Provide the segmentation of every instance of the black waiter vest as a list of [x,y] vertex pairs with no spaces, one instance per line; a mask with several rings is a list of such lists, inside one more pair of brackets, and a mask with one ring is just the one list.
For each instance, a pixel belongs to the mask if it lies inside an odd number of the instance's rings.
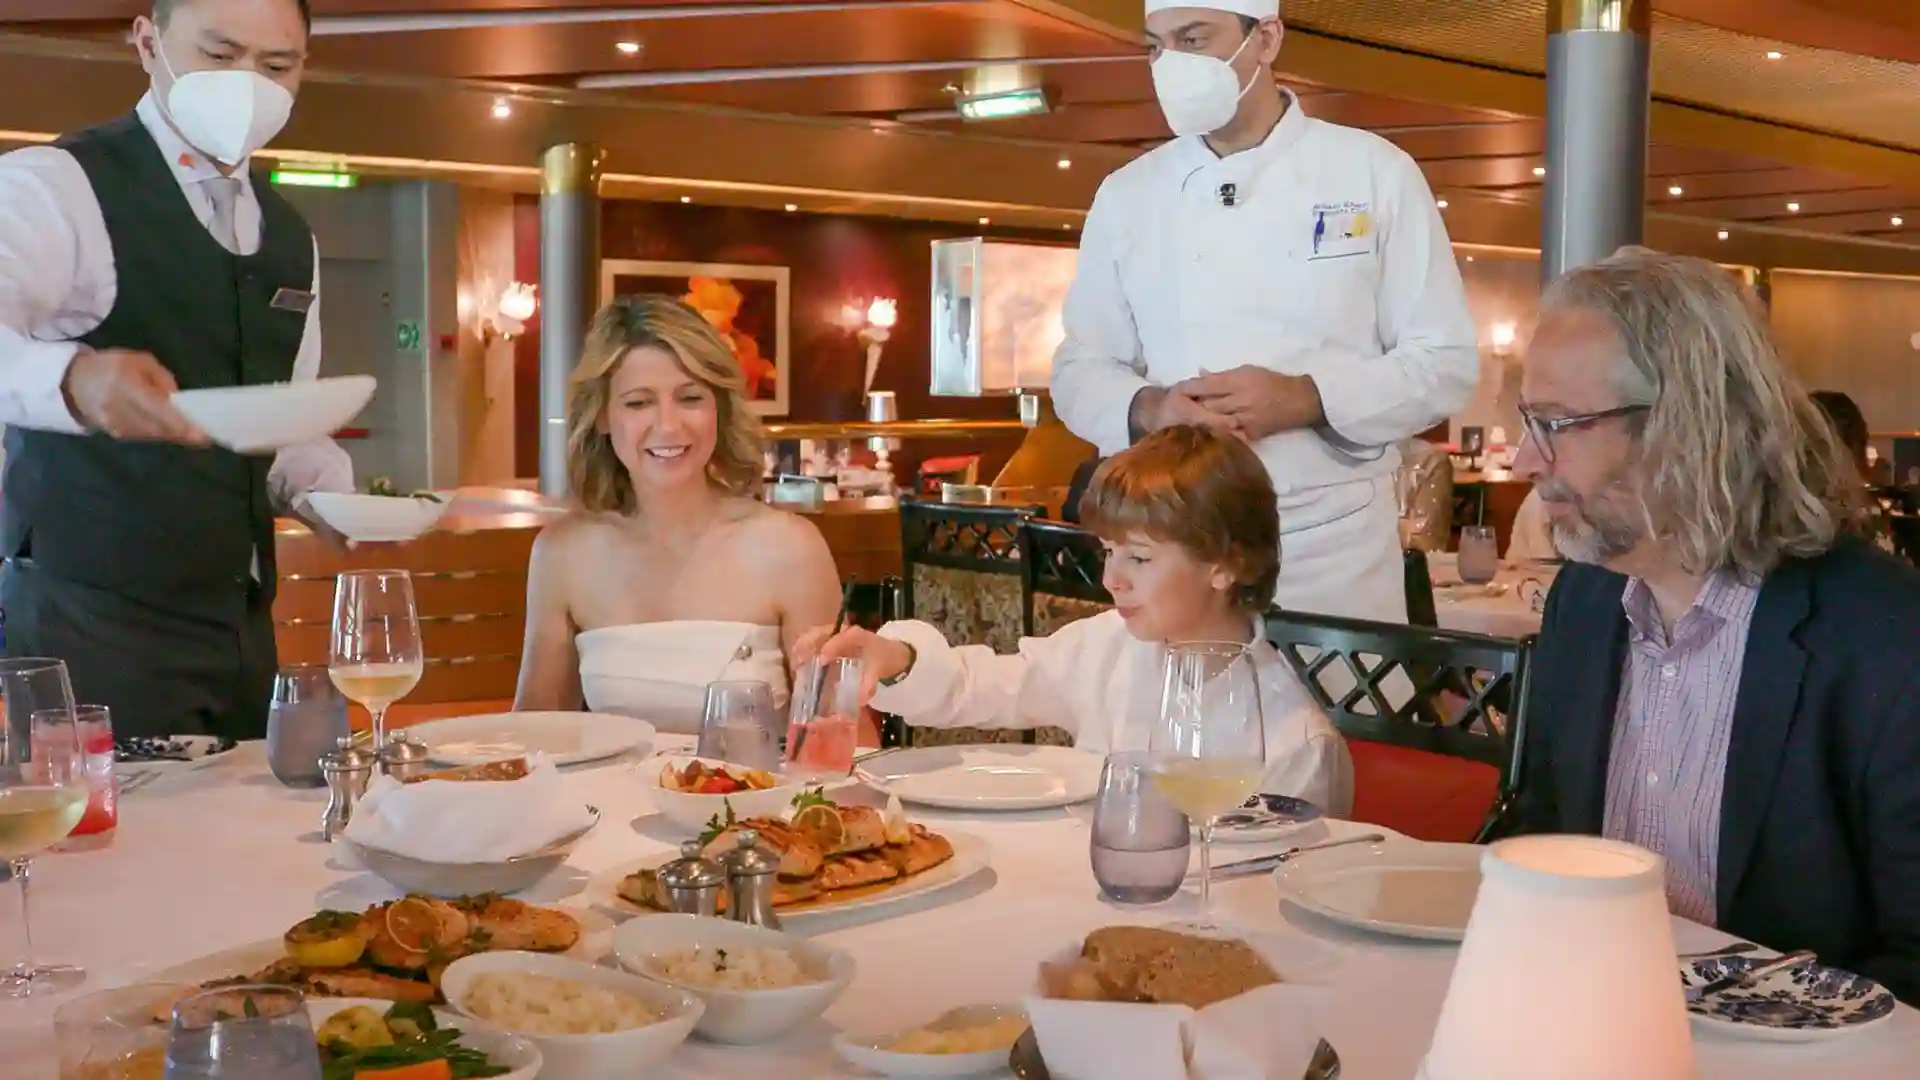
[[[273,513],[265,484],[272,457],[242,456],[221,448],[202,449],[15,428],[7,431],[4,488],[0,495],[0,539],[8,556],[29,556],[43,572],[183,614],[229,623],[247,609],[256,551],[264,600],[270,604],[275,581]],[[118,279],[114,304],[108,318],[79,341],[96,350],[123,348],[150,352],[172,372],[181,390],[289,381],[305,328],[304,304],[273,304],[281,289],[302,296],[314,287],[313,235],[299,213],[260,178],[253,185],[262,216],[261,246],[253,256],[228,253],[196,216],[171,165],[138,117],[133,115],[63,138],[56,144],[71,154],[88,178],[105,220]]]

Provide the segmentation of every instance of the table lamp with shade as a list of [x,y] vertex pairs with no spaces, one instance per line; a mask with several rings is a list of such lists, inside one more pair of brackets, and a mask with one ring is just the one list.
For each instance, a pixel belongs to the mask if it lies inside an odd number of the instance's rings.
[[1415,1080],[1694,1080],[1694,1054],[1664,886],[1663,859],[1652,852],[1627,843],[1583,836],[1533,836],[1501,841],[1482,856],[1482,881],[1429,1051]]

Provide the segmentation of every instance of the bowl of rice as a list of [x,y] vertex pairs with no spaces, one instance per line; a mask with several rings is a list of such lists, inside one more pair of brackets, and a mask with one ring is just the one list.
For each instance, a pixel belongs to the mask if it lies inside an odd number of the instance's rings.
[[477,1026],[509,1032],[535,1043],[544,1058],[541,1080],[591,1080],[641,1071],[668,1058],[689,1035],[706,1008],[698,997],[657,981],[557,955],[504,951],[469,955],[446,967],[440,986],[451,1009]]
[[762,1043],[776,1039],[821,1016],[845,990],[854,973],[854,962],[846,952],[779,931],[718,918],[663,914],[628,920],[615,931],[613,950],[618,961],[627,971],[698,997],[706,1007],[694,1030],[708,1041],[736,1045]]

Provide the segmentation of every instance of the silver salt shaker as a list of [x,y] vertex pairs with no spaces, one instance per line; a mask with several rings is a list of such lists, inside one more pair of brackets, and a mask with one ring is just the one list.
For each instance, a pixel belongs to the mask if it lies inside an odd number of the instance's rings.
[[376,762],[375,755],[355,747],[351,736],[340,736],[337,741],[337,749],[320,757],[318,765],[329,790],[329,801],[323,816],[322,829],[324,839],[330,842],[344,830],[350,820],[356,801],[364,794],[372,776]]
[[680,845],[681,858],[667,864],[658,871],[657,879],[665,905],[670,912],[711,917],[717,915],[720,895],[726,881],[724,872],[718,864],[705,858],[699,840],[687,840]]
[[386,746],[378,749],[377,756],[381,771],[398,781],[404,782],[431,771],[429,749],[404,733],[389,736]]
[[760,847],[758,829],[741,829],[736,834],[736,848],[723,855],[719,861],[725,871],[729,896],[727,918],[776,930],[781,927],[773,902],[779,867],[779,856]]

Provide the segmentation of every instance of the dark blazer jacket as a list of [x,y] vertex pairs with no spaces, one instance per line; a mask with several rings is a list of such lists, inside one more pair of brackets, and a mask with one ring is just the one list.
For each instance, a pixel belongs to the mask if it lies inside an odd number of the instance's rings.
[[[1717,883],[1718,927],[1777,950],[1814,949],[1825,962],[1874,977],[1909,1004],[1920,1005],[1920,572],[1863,542],[1848,538],[1822,557],[1784,562],[1765,580],[1755,609],[1737,694],[1720,824]],[[1600,834],[1611,738],[1628,639],[1622,601],[1626,578],[1594,567],[1571,565],[1561,572],[1549,599],[1533,663],[1518,824],[1521,831]]]

